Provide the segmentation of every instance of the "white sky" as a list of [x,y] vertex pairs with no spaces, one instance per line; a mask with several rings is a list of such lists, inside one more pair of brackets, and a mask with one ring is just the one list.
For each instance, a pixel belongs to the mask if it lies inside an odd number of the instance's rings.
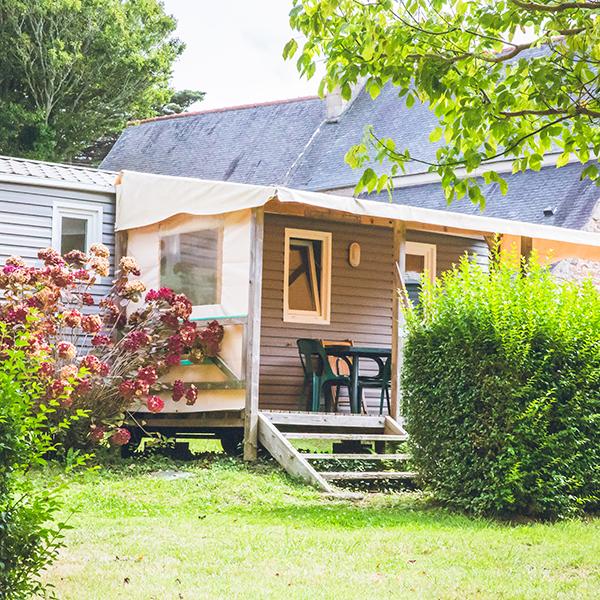
[[319,80],[316,75],[309,81],[300,78],[293,61],[284,61],[282,57],[283,46],[293,35],[288,22],[288,13],[292,5],[291,0],[163,0],[167,12],[173,15],[178,21],[177,36],[187,44],[186,50],[175,65],[173,83],[176,89],[198,89],[206,92],[206,99],[194,108],[204,109],[316,94]]

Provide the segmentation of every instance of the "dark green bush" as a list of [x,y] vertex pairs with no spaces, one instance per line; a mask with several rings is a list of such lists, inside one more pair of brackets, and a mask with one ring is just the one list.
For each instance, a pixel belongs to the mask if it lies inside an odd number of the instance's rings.
[[466,259],[432,285],[425,285],[420,306],[407,314],[408,330],[403,376],[405,413],[416,465],[424,483],[436,499],[451,507],[477,514],[555,518],[598,509],[600,494],[600,294],[591,284],[559,283],[533,259],[521,267],[503,263],[488,273]]

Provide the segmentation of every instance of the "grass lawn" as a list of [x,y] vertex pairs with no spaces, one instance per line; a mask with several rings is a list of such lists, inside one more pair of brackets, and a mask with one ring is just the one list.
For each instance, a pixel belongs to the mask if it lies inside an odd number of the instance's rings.
[[[61,599],[83,600],[241,598],[329,599],[368,598],[597,598],[600,590],[600,520],[542,524],[508,525],[467,518],[429,507],[416,493],[376,494],[360,502],[328,500],[310,488],[294,483],[271,463],[249,467],[231,459],[215,458],[210,460],[175,464],[164,459],[138,460],[85,475],[73,483],[67,495],[67,509],[76,511],[69,521],[74,528],[66,533],[67,546],[47,576]],[[175,468],[191,472],[190,478],[170,480],[159,477],[155,471]]]

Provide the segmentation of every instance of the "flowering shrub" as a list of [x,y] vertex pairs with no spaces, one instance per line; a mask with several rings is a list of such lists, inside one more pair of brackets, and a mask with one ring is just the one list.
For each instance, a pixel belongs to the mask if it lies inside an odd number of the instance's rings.
[[[168,388],[158,379],[185,356],[196,363],[219,352],[224,330],[215,320],[202,329],[189,319],[193,307],[186,297],[167,288],[146,291],[145,285],[137,278],[141,271],[132,256],[120,259],[115,279],[107,295],[98,301],[92,294],[93,285],[109,274],[109,250],[101,244],[94,244],[87,255],[74,249],[63,257],[51,247],[37,253],[43,263],[42,267],[30,267],[19,257],[10,257],[0,271],[0,285],[4,298],[0,306],[0,321],[6,323],[8,334],[0,343],[7,345],[28,320],[33,331],[27,350],[34,355],[48,355],[39,373],[46,399],[60,398],[61,410],[85,410],[89,416],[85,431],[78,427],[78,437],[69,442],[73,445],[107,442],[116,446],[129,442],[129,433],[122,425],[127,412],[145,405],[150,412],[161,412],[165,402],[156,394]],[[195,404],[198,389],[177,380],[172,386],[172,400]],[[75,381],[72,393],[64,394],[70,381]]]

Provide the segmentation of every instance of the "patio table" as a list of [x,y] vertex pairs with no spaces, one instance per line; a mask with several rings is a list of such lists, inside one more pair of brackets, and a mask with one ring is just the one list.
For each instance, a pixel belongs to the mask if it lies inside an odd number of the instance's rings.
[[351,387],[350,392],[350,405],[352,413],[360,413],[359,382],[360,362],[361,358],[366,358],[375,361],[382,371],[384,361],[391,358],[391,348],[385,347],[338,346],[332,345],[325,348],[326,353],[329,355],[349,359]]

